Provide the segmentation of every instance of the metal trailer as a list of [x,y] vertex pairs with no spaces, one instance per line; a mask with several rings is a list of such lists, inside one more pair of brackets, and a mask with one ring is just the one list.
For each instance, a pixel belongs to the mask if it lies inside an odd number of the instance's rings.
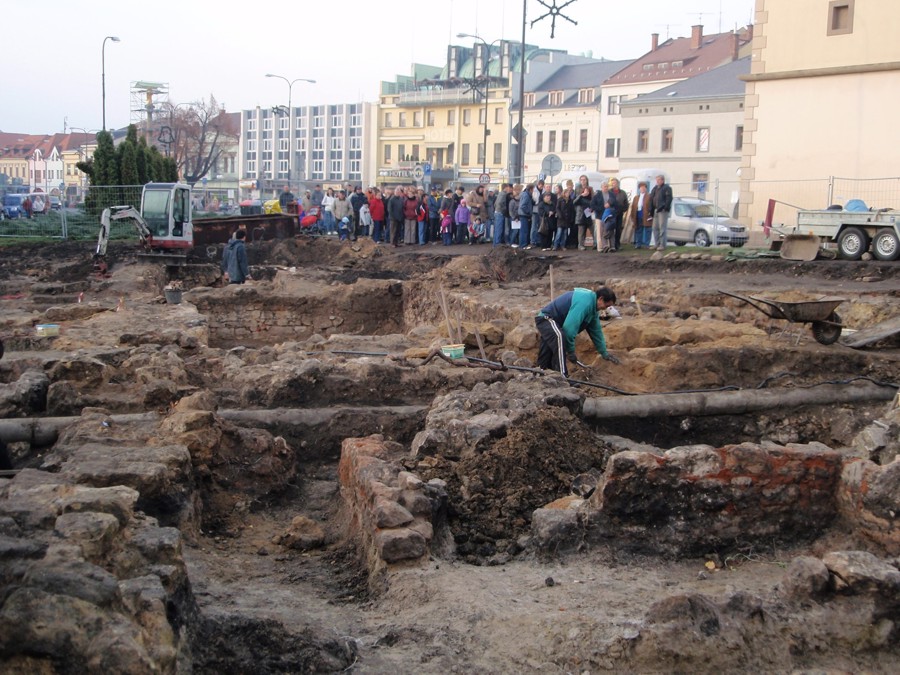
[[900,255],[900,210],[886,210],[852,211],[832,209],[824,210],[799,210],[797,216],[797,226],[795,231],[788,236],[814,235],[825,243],[832,242],[836,243],[839,256],[847,260],[859,260],[870,248],[875,258],[884,261],[897,260]]

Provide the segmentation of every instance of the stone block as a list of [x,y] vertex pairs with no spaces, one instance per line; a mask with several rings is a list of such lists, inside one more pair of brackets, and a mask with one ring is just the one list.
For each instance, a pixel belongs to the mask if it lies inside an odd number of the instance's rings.
[[60,515],[57,519],[55,525],[55,532],[70,542],[80,544],[85,558],[90,561],[96,562],[110,551],[116,535],[120,530],[120,524],[116,517],[110,513],[87,512],[76,513],[72,512]]
[[23,586],[39,589],[49,594],[64,595],[80,599],[102,607],[109,607],[118,597],[118,579],[103,568],[85,561],[73,560],[51,560],[46,559],[29,564],[23,580]]
[[275,543],[290,548],[304,550],[314,549],[322,545],[325,540],[325,532],[319,524],[306,516],[296,516],[286,531],[275,538]]
[[828,568],[822,560],[808,556],[801,556],[793,559],[781,583],[782,594],[790,600],[801,601],[819,597],[828,590],[830,578]]
[[866,551],[840,551],[827,553],[822,561],[834,578],[836,590],[846,590],[852,593],[875,593],[890,599],[896,603],[900,600],[900,569]]
[[531,529],[534,543],[537,548],[545,550],[573,550],[579,545],[582,539],[583,529],[578,511],[574,509],[546,508],[534,510],[532,517]]
[[377,552],[380,558],[388,563],[392,563],[421,558],[427,551],[426,539],[421,533],[409,528],[395,528],[397,529],[381,530],[375,534],[375,543]]
[[382,498],[376,498],[374,505],[373,512],[375,526],[380,529],[385,528],[395,528],[409,523],[413,520],[413,516],[407,509],[395,502]]

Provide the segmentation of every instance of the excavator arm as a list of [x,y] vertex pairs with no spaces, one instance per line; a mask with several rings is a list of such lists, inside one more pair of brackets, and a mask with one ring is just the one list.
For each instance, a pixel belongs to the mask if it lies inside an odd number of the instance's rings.
[[101,214],[101,224],[96,249],[93,258],[93,266],[95,271],[102,275],[107,272],[108,266],[105,259],[109,238],[111,221],[128,218],[132,219],[142,245],[146,249],[151,248],[152,234],[143,218],[138,210],[129,205],[106,207]]

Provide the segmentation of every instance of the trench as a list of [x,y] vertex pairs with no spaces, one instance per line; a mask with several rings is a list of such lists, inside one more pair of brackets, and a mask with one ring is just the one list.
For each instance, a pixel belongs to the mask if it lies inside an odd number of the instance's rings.
[[[462,323],[469,354],[478,354],[469,327],[491,325],[503,333],[526,321],[547,290],[547,261],[529,262],[514,270],[495,260],[484,264],[476,281],[437,274],[453,262],[446,256],[420,256],[394,269],[385,264],[323,265],[304,275],[256,261],[259,277],[273,283],[271,293],[252,287],[194,292],[191,301],[208,323],[209,347],[238,355],[249,367],[265,361],[274,345],[304,353],[311,367],[267,392],[254,409],[214,373],[197,376],[196,385],[214,384],[228,409],[246,408],[241,415],[223,414],[237,425],[283,437],[297,456],[296,473],[277,490],[250,504],[248,517],[273,511],[279,514],[306,514],[336,530],[341,525],[337,465],[343,439],[381,434],[409,449],[438,396],[459,387],[474,387],[458,368],[453,377],[416,379],[413,368],[380,355],[401,356],[406,345],[397,335],[423,335],[422,343],[447,338],[440,296],[446,290],[451,324]],[[454,546],[434,557],[480,566],[505,564],[522,553],[532,511],[571,492],[581,476],[600,473],[617,447],[610,436],[660,448],[704,444],[716,446],[768,439],[782,444],[819,442],[831,446],[845,446],[867,421],[876,417],[884,404],[868,401],[741,414],[575,420],[564,414],[543,416],[492,441],[505,455],[470,458],[427,456],[402,460],[405,469],[447,481],[451,504],[447,527]],[[646,364],[642,372],[657,389],[715,388],[730,385],[753,389],[765,380],[785,377],[798,384],[848,378],[862,373],[883,374],[867,355],[844,351],[831,353],[806,345],[800,350],[783,349],[782,343],[724,346],[645,344],[646,334],[626,349]],[[194,627],[194,665],[200,672],[259,668],[262,673],[286,669],[341,670],[351,667],[358,656],[353,645],[309,626],[294,632],[285,622],[260,617],[260,607],[230,609],[200,582],[203,610]],[[618,280],[621,298],[636,292],[647,299],[642,311],[693,317],[691,304],[731,311],[731,320],[759,322],[744,311],[718,304],[714,293],[691,293],[687,283],[652,289],[636,281]],[[322,564],[341,571],[313,571],[310,577],[353,606],[369,600],[365,563],[350,546],[327,553]],[[216,511],[212,495],[202,494],[209,507],[202,526],[222,556],[258,545],[250,530],[235,526],[234,516]],[[509,345],[487,342],[487,359],[508,358]],[[211,270],[202,266],[173,273],[208,278]],[[534,348],[525,347],[521,353],[533,360]],[[896,364],[883,377],[896,377]],[[615,384],[636,387],[636,379]],[[272,567],[281,575],[288,564]],[[492,474],[493,484],[478,479]],[[488,372],[479,384],[493,381]],[[365,364],[341,370],[348,363]]]

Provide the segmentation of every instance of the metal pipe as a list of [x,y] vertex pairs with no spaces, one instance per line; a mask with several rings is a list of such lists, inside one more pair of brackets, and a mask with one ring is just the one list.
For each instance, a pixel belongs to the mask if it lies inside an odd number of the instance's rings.
[[582,411],[583,417],[597,419],[628,417],[639,418],[681,416],[707,416],[758,412],[765,410],[795,408],[810,405],[826,405],[838,403],[889,401],[896,395],[896,388],[869,382],[857,386],[823,385],[816,388],[784,390],[749,390],[696,393],[639,395],[627,397],[592,398],[585,400]]

